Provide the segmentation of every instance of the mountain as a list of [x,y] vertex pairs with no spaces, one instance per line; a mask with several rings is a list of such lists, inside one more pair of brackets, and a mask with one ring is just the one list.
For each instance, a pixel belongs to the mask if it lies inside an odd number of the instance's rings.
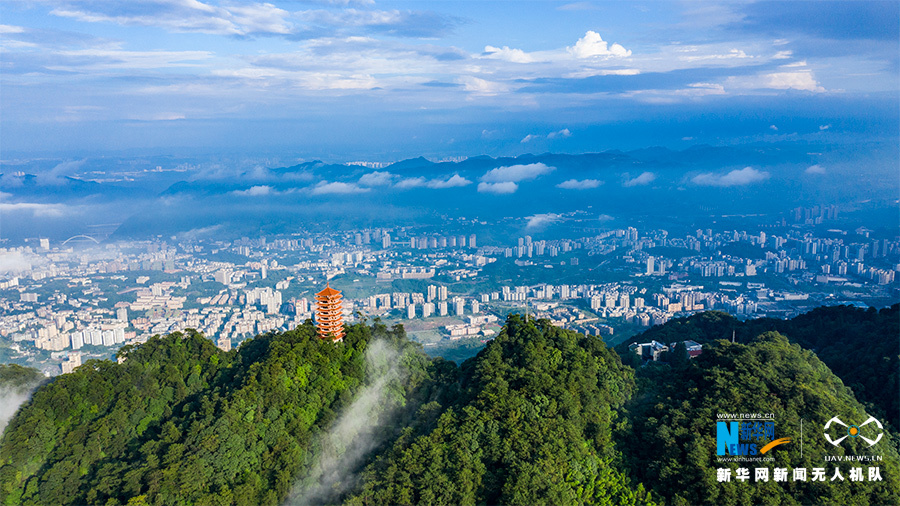
[[668,343],[689,339],[702,344],[710,344],[722,339],[731,340],[733,335],[737,343],[748,343],[763,332],[774,331],[783,334],[788,340],[814,352],[846,385],[852,388],[856,397],[866,405],[868,410],[886,420],[896,431],[900,426],[900,358],[900,303],[880,310],[843,306],[820,307],[789,320],[766,318],[742,321],[723,312],[711,311],[673,320],[664,325],[654,327],[618,346],[617,351],[629,360],[634,355],[628,351],[628,343],[656,341]]
[[[822,430],[834,416],[863,427],[875,404],[857,401],[852,384],[836,376],[815,353],[764,326],[797,324],[812,329],[837,323],[861,363],[878,363],[877,348],[864,346],[897,311],[894,307],[881,311],[823,308],[785,323],[764,320],[742,323],[721,313],[711,312],[650,329],[642,338],[655,336],[668,342],[689,338],[706,343],[699,358],[631,366],[633,354],[617,354],[598,339],[511,314],[495,339],[462,365],[430,358],[406,338],[402,325],[388,328],[379,321],[349,325],[343,343],[323,342],[310,322],[286,333],[261,335],[226,353],[196,332],[176,333],[119,350],[119,363],[95,360],[40,386],[15,415],[0,440],[0,504],[359,504],[898,504],[900,493],[896,431],[886,422],[878,444],[867,447],[855,439],[835,448],[825,441]],[[717,473],[761,465],[719,460],[717,426],[721,413],[762,413],[774,422],[772,438],[792,438],[772,451],[766,468],[827,468],[829,479],[837,465],[847,477],[852,467],[877,467],[882,481],[717,481]],[[836,458],[863,458],[840,466]],[[812,330],[794,340],[815,340]]]

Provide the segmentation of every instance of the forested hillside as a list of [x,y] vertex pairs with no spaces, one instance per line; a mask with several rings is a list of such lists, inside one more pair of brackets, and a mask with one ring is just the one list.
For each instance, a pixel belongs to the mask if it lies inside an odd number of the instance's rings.
[[549,321],[527,322],[519,316],[511,316],[503,330],[478,356],[464,364],[460,375],[461,393],[450,406],[425,405],[420,421],[406,430],[401,438],[366,471],[364,488],[347,502],[354,504],[648,504],[650,496],[619,469],[619,455],[613,435],[615,425],[621,422],[616,410],[630,398],[634,386],[632,369],[624,367],[616,355],[599,340],[550,326]]
[[[823,426],[835,415],[859,423],[867,419],[864,408],[854,397],[852,392],[813,354],[774,332],[767,332],[745,344],[722,342],[689,363],[678,366],[652,366],[643,368],[640,375],[641,391],[629,407],[632,425],[623,443],[633,477],[649,485],[654,495],[664,498],[668,504],[705,504],[728,505],[759,504],[897,504],[900,498],[897,441],[889,432],[877,447],[833,448],[821,437]],[[775,437],[791,437],[793,442],[780,446],[769,454],[776,460],[765,464],[769,468],[827,467],[830,479],[834,473],[831,467],[825,465],[824,456],[849,454],[882,455],[885,459],[879,463],[883,482],[822,481],[748,484],[739,482],[721,483],[716,481],[716,468],[758,467],[755,463],[716,462],[716,414],[723,413],[775,413]],[[806,428],[802,449],[799,443],[801,418]]]
[[424,384],[440,363],[429,360],[405,337],[402,327],[388,329],[383,326],[352,325],[343,344],[338,346],[316,339],[314,326],[306,325],[284,334],[260,336],[225,354],[197,333],[173,334],[120,350],[124,363],[93,361],[39,389],[11,422],[0,444],[0,489],[3,504],[226,504],[275,504],[287,495],[295,478],[310,468],[316,457],[315,436],[332,425],[339,413],[372,376],[372,365],[366,361],[366,349],[375,338],[386,341],[397,349],[396,361],[403,371],[387,390],[401,399],[410,393],[429,395]]
[[[819,309],[795,319],[741,322],[723,313],[709,312],[650,329],[637,340],[679,341],[690,338],[707,344],[698,359],[628,366],[635,356],[622,349],[626,364],[600,340],[511,314],[501,332],[478,355],[460,365],[429,357],[406,337],[402,326],[351,324],[342,344],[321,341],[310,323],[284,333],[258,336],[226,354],[197,332],[176,333],[119,350],[121,362],[93,361],[41,385],[13,418],[0,441],[0,504],[360,504],[900,504],[897,435],[887,423],[881,443],[856,453],[876,457],[883,481],[726,483],[716,481],[717,468],[735,469],[739,463],[716,461],[716,418],[719,412],[775,413],[777,437],[797,437],[801,418],[819,437],[777,447],[771,467],[821,467],[825,454],[843,455],[850,450],[823,446],[822,425],[836,414],[859,424],[869,415],[897,417],[878,385],[896,381],[897,371],[882,369],[896,362],[897,308],[878,311],[844,307]],[[27,379],[30,371],[0,369],[0,378]],[[869,374],[852,361],[869,365]],[[838,354],[839,345],[854,353]]]
[[789,320],[762,318],[743,322],[726,313],[711,311],[673,320],[664,325],[654,327],[617,347],[617,352],[631,359],[626,343],[656,341],[668,343],[690,339],[707,345],[720,339],[731,340],[733,334],[737,343],[749,343],[757,336],[768,331],[776,331],[787,337],[789,341],[814,352],[854,393],[857,398],[866,405],[867,409],[890,423],[895,430],[900,429],[900,303],[880,310],[873,308],[865,309],[849,306],[820,307]]

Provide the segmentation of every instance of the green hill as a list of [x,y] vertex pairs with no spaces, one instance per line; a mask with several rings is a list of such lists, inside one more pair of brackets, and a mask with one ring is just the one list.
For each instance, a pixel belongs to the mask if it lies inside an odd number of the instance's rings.
[[[897,306],[881,311],[826,307],[790,321],[758,320],[743,323],[715,311],[655,327],[640,337],[670,342],[690,338],[707,344],[698,359],[631,367],[599,340],[512,314],[495,340],[461,365],[429,357],[406,337],[402,326],[351,324],[342,343],[322,342],[310,323],[288,332],[259,336],[226,353],[194,331],[153,338],[144,344],[119,350],[120,363],[90,360],[73,372],[42,384],[11,420],[0,441],[0,504],[206,504],[652,504],[900,504],[897,435],[888,423],[878,444],[865,449],[854,439],[834,448],[823,439],[823,425],[834,416],[859,425],[871,414],[898,416],[868,385],[876,385],[862,367],[850,367],[852,361],[829,351],[840,345],[855,348],[853,358],[881,372],[881,353],[892,353],[888,337],[897,313]],[[841,466],[846,477],[851,463],[824,463],[827,457],[855,455],[882,459],[857,465],[878,466],[883,481],[718,482],[716,472],[726,468],[735,474],[740,463],[717,460],[717,415],[735,413],[774,413],[776,437],[792,437],[792,443],[776,447],[766,467],[794,469]],[[858,386],[868,400],[861,404],[853,393]],[[23,379],[27,372],[8,371],[11,377]],[[799,448],[801,418],[804,424],[803,449]],[[783,328],[790,339],[769,331]],[[891,370],[879,382],[889,385]],[[735,331],[737,344],[725,341]]]

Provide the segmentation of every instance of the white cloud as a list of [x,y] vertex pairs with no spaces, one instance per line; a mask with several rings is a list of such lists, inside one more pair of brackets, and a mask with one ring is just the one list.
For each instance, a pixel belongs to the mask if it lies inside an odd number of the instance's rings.
[[492,183],[480,182],[476,191],[483,193],[508,194],[514,193],[518,189],[518,185],[514,182],[504,182]]
[[777,126],[773,124],[769,126],[769,130],[770,129],[774,131],[778,131],[779,130]]
[[830,124],[826,124],[828,125],[821,125],[818,127],[820,131],[824,131],[830,129],[832,125]]
[[789,50],[784,50],[786,51],[778,51],[773,57],[772,55],[772,59],[787,59],[791,57],[792,57],[793,53]]
[[390,185],[395,177],[395,175],[385,171],[376,171],[362,175],[359,180],[360,185],[369,187]]
[[764,76],[764,83],[768,88],[785,90],[791,89],[814,92],[824,92],[825,88],[820,85],[816,80],[811,70],[801,70],[803,71],[783,72],[777,72],[768,74]]
[[0,203],[0,213],[31,212],[34,217],[60,218],[67,215],[67,206],[60,204],[48,204],[21,202],[19,203]]
[[264,185],[258,185],[252,187],[245,190],[237,190],[232,192],[234,195],[250,197],[271,195],[275,193],[274,189],[270,186]]
[[0,274],[14,273],[31,270],[35,266],[43,264],[47,262],[39,256],[29,253],[23,253],[19,251],[11,251],[0,254]]
[[0,34],[24,33],[25,31],[24,27],[10,25],[0,24]]
[[436,179],[428,182],[427,185],[430,188],[438,189],[460,187],[467,186],[473,182],[457,174],[456,174],[446,180],[440,180]]
[[681,57],[682,60],[690,62],[695,62],[709,60],[721,60],[744,59],[753,58],[753,56],[747,55],[743,50],[731,49],[727,53],[721,54],[708,54],[684,56]]
[[570,131],[566,128],[555,132],[552,132],[546,136],[548,139],[563,138],[567,138],[571,136],[572,135]]
[[483,57],[487,58],[496,59],[516,63],[530,63],[536,61],[535,57],[519,49],[512,49],[507,46],[501,48],[488,45],[489,46],[485,46]]
[[558,188],[567,189],[577,190],[588,189],[596,188],[603,184],[603,182],[595,179],[587,179],[579,181],[575,179],[571,179],[556,185]]
[[805,170],[806,175],[807,174],[825,174],[826,172],[825,168],[817,164],[809,167]]
[[429,180],[423,177],[408,178],[400,181],[395,185],[396,188],[405,189],[421,187],[425,187],[435,189],[442,189],[467,186],[473,182],[457,174],[455,174],[446,180],[438,179]]
[[281,35],[292,33],[294,27],[286,20],[290,13],[269,3],[244,3],[225,6],[218,6],[204,3],[198,0],[159,0],[155,2],[142,4],[138,2],[133,3],[134,9],[127,11],[119,9],[115,2],[97,2],[83,5],[82,9],[62,7],[54,9],[49,13],[56,16],[70,18],[83,22],[96,23],[111,23],[126,26],[153,26],[176,32],[189,32],[224,35],[276,34]]
[[597,76],[632,76],[641,74],[640,69],[634,68],[606,69],[587,68],[582,70],[571,72],[564,77],[573,78],[585,78]]
[[526,180],[534,179],[542,175],[547,174],[555,170],[555,167],[550,167],[542,163],[533,163],[535,164],[505,166],[489,170],[480,180],[488,183],[505,182],[518,182]]
[[369,192],[369,188],[362,188],[352,183],[322,181],[313,188],[312,193],[316,195],[327,194],[351,194]]
[[628,179],[623,183],[623,186],[628,187],[646,185],[650,183],[656,179],[655,173],[650,172],[644,172],[638,176],[634,178]]
[[423,177],[416,177],[414,178],[407,178],[400,181],[395,185],[398,188],[405,189],[418,187],[422,187],[427,185],[427,180]]
[[85,162],[85,160],[79,160],[77,161],[71,161],[63,162],[55,166],[47,172],[38,173],[35,178],[36,182],[41,185],[50,185],[57,186],[65,184],[69,181],[65,178],[74,175],[74,172],[80,168]]
[[607,42],[602,40],[601,36],[597,32],[591,31],[587,31],[585,35],[577,41],[574,47],[568,47],[566,51],[578,58],[607,57],[627,57],[633,53],[616,42],[609,47]]
[[540,136],[538,135],[528,134],[519,142],[522,143],[527,143],[540,138]]
[[708,173],[700,174],[692,178],[692,182],[699,185],[724,187],[739,186],[760,182],[770,178],[770,173],[757,170],[751,167],[744,167],[746,168],[733,170],[723,175]]
[[464,87],[464,90],[472,93],[484,95],[494,95],[510,91],[510,86],[505,83],[493,81],[490,81],[472,76],[462,76],[459,80]]
[[561,217],[559,215],[551,213],[547,213],[545,214],[538,214],[528,217],[528,221],[526,225],[526,229],[531,229],[540,228],[551,224],[560,221]]

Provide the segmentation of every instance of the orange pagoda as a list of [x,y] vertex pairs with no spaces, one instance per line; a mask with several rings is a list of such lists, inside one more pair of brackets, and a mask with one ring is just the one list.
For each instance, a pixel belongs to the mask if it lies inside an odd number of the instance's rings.
[[315,295],[316,305],[316,324],[320,338],[335,341],[340,341],[344,337],[342,303],[342,298],[341,291],[333,289],[326,283],[326,288]]

